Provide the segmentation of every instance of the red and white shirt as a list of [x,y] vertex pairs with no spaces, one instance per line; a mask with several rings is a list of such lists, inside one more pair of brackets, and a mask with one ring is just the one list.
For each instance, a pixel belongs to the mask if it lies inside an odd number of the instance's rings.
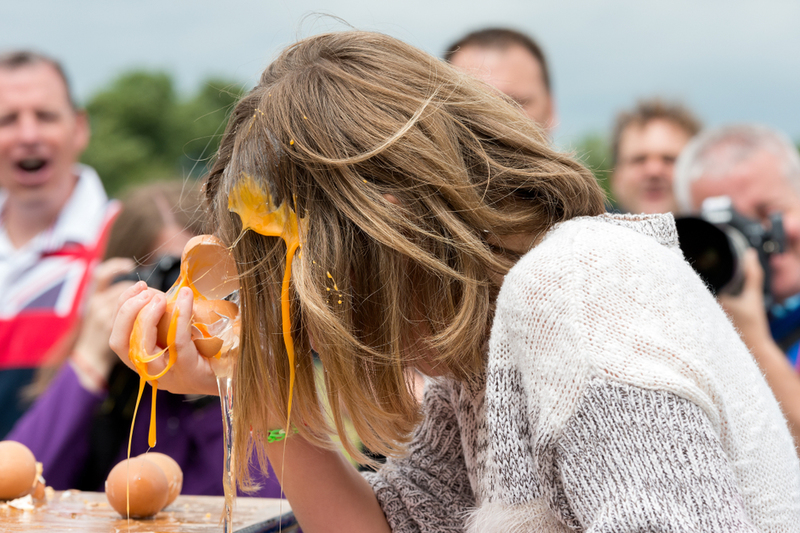
[[[99,178],[92,168],[81,165],[77,168],[79,179],[73,192],[54,225],[37,236],[20,249],[14,248],[0,222],[0,371],[17,368],[36,368],[44,363],[50,350],[58,340],[67,334],[80,316],[93,268],[103,256],[108,229],[118,209],[115,202],[109,202]],[[5,195],[0,193],[0,213],[6,201]]]

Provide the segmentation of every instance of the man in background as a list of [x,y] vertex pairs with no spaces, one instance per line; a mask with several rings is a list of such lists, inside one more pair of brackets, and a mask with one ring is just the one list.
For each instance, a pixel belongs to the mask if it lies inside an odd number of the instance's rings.
[[672,187],[674,164],[684,146],[702,127],[695,115],[682,105],[664,102],[658,99],[640,101],[633,109],[624,111],[618,114],[612,136],[612,163],[614,167],[611,182],[611,190],[618,208],[624,212],[637,213],[657,213],[676,212],[677,206]]
[[0,55],[0,406],[0,440],[26,408],[20,396],[21,390],[30,383],[36,369],[48,362],[60,342],[66,342],[77,322],[93,267],[102,255],[104,229],[113,214],[99,178],[93,170],[76,163],[89,142],[89,127],[86,115],[74,105],[66,78],[60,65],[50,58],[32,52],[18,51]]
[[457,41],[447,48],[443,58],[456,67],[475,76],[491,85],[517,102],[528,117],[539,124],[549,133],[553,130],[556,124],[555,104],[551,92],[551,81],[546,59],[539,45],[531,38],[514,30],[499,28],[489,28],[470,33]]
[[786,245],[784,252],[770,257],[770,293],[778,305],[767,311],[764,302],[764,273],[754,249],[749,250],[743,261],[744,287],[739,295],[721,295],[719,299],[752,352],[781,406],[797,443],[800,444],[800,382],[798,354],[800,343],[800,154],[784,134],[760,125],[746,124],[717,128],[698,135],[685,149],[678,161],[675,172],[675,190],[681,213],[697,214],[706,198],[727,196],[737,213],[770,227],[770,215],[782,214]]

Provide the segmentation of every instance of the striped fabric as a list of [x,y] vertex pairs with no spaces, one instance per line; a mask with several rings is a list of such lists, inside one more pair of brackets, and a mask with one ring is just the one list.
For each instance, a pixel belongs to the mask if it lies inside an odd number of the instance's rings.
[[[108,228],[118,209],[115,203],[109,204],[98,175],[89,167],[82,166],[77,169],[80,176],[75,189],[54,226],[38,235],[21,249],[15,249],[0,225],[0,369],[39,367],[43,363],[49,350],[70,328],[80,314],[83,296],[91,278],[92,269],[102,256]],[[5,202],[4,196],[0,201],[0,212]]]
[[[19,250],[13,247],[4,229],[0,224],[0,404],[4,408],[0,415],[0,440],[8,432],[28,406],[20,397],[20,391],[32,381],[36,370],[61,348],[60,342],[70,342],[70,334],[78,324],[83,302],[94,266],[102,257],[110,223],[118,211],[116,202],[109,203],[99,178],[92,168],[80,166],[75,170],[79,177],[76,187],[53,227],[41,233]],[[0,214],[7,198],[0,192]]]
[[[4,227],[0,223],[0,403],[3,407],[0,417],[0,440],[4,437],[28,406],[22,400],[19,392],[31,382],[39,368],[65,343],[70,342],[70,334],[77,325],[93,268],[103,255],[106,237],[110,224],[118,210],[117,202],[109,203],[99,178],[93,169],[85,166],[77,166],[76,173],[79,177],[77,184],[54,226],[41,233],[19,250],[10,243]],[[0,190],[0,214],[8,198]]]

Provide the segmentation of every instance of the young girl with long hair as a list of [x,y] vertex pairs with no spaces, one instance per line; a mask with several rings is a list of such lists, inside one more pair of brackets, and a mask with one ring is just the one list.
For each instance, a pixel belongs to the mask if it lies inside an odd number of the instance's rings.
[[[246,458],[252,447],[272,465],[304,531],[510,531],[793,530],[800,521],[800,466],[778,404],[726,316],[678,251],[672,216],[604,215],[604,195],[591,174],[573,159],[550,148],[541,130],[494,90],[423,52],[383,34],[344,32],[314,36],[290,46],[266,69],[258,85],[235,107],[205,189],[217,236],[229,246],[238,266],[242,317],[241,344],[235,372],[236,456]],[[178,297],[177,361],[158,385],[174,392],[217,394],[212,367],[196,352],[189,334],[192,292],[183,288]],[[150,353],[155,352],[155,326],[166,308],[163,295],[139,283],[122,296],[110,345],[128,363],[129,338],[137,315]],[[360,475],[336,450],[330,437],[341,436],[349,453],[359,456],[342,429],[348,415],[364,445],[391,458],[377,473]],[[409,368],[432,377],[422,406],[413,398]],[[327,399],[317,396],[312,350],[323,365]],[[149,364],[149,372],[159,372],[167,363],[162,358]],[[247,484],[247,464],[238,464],[239,480]]]

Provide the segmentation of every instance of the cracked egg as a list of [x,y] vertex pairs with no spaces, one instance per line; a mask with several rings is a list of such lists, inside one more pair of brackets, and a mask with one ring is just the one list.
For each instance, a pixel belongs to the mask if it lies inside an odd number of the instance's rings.
[[239,288],[235,263],[228,249],[215,237],[208,235],[193,237],[187,244],[181,257],[181,276],[168,294],[167,308],[158,325],[157,343],[161,347],[167,347],[170,326],[175,319],[174,308],[177,291],[184,286],[190,287],[194,294],[192,325],[192,338],[199,352],[206,357],[219,356],[226,341],[234,342],[227,333],[234,329],[234,323],[238,314],[238,305],[224,299]]

